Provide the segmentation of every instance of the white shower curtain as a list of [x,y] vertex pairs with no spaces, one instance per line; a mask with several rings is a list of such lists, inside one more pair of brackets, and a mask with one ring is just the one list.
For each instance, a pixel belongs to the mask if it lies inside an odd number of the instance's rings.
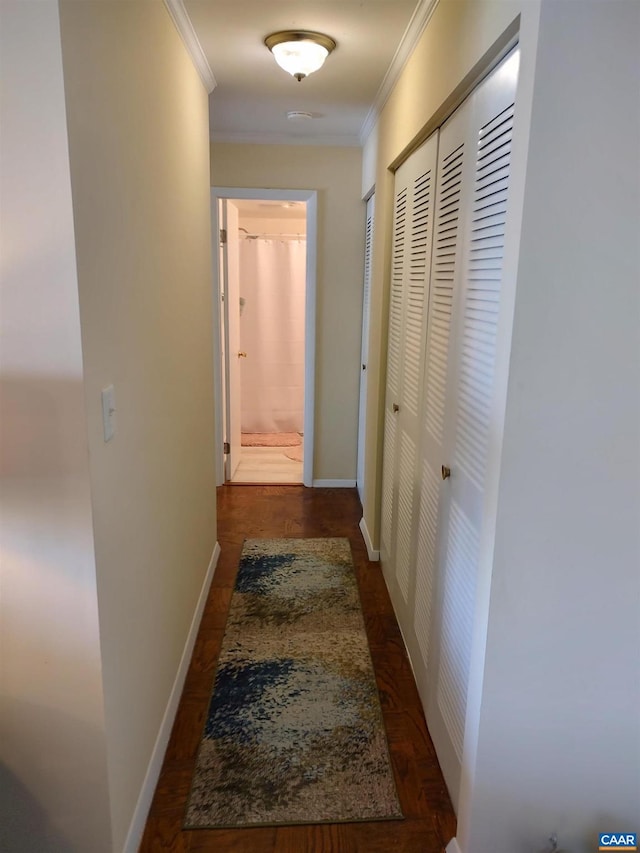
[[241,350],[248,354],[241,362],[242,431],[251,433],[302,432],[304,397],[304,348],[306,241],[276,238],[240,240],[240,286],[241,306],[240,330]]

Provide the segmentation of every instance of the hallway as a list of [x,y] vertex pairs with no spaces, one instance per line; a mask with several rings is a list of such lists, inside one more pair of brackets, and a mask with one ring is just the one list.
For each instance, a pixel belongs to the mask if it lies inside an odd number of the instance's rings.
[[[355,489],[310,489],[294,486],[225,486],[218,489],[218,537],[222,549],[169,744],[140,850],[146,853],[161,851],[240,853],[402,853],[441,853],[455,832],[455,818],[427,731],[415,684],[378,563],[370,563],[358,526],[362,511]],[[345,536],[350,540],[399,796],[405,821],[270,827],[235,830],[182,830],[181,826],[199,739],[202,729],[243,540],[249,537],[308,537]]]

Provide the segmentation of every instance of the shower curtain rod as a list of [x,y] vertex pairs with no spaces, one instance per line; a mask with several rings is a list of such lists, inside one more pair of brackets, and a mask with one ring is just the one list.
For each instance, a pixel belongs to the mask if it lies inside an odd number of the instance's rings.
[[239,227],[238,231],[243,231],[244,235],[243,239],[255,240],[256,239],[291,239],[306,240],[306,234],[250,234],[246,229]]

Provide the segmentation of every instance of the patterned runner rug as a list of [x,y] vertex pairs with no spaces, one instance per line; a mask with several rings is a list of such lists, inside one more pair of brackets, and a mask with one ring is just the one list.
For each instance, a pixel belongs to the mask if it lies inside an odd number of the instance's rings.
[[401,818],[348,540],[339,538],[246,540],[242,555],[186,813],[185,828],[243,827],[262,825],[364,821]]

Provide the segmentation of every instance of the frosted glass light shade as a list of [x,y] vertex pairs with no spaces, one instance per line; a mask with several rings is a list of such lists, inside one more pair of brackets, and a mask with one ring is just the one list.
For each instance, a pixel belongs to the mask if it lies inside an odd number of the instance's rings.
[[310,32],[285,32],[272,34],[265,39],[265,43],[272,52],[278,65],[293,76],[300,80],[319,69],[335,46],[335,42],[330,37]]
[[294,77],[300,76],[305,77],[321,68],[329,53],[326,47],[311,41],[286,41],[272,47],[271,51],[278,65]]

